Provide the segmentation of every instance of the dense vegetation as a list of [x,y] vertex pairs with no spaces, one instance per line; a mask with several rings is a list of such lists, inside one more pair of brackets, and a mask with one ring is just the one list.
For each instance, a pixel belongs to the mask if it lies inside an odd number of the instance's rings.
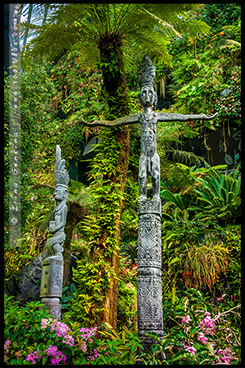
[[[127,27],[126,16],[131,16],[126,6],[118,9],[122,20],[122,27],[116,38],[108,37],[107,29],[119,24],[90,23],[91,29],[85,28],[99,48],[79,43],[87,19],[82,17],[69,37],[59,21],[52,26],[59,28],[56,50],[51,50],[53,28],[48,23],[39,33],[35,57],[25,56],[24,71],[20,73],[21,103],[21,238],[14,248],[9,242],[8,174],[9,162],[9,100],[13,91],[8,87],[12,77],[5,76],[5,121],[4,125],[5,147],[5,280],[16,275],[30,261],[43,251],[48,235],[48,224],[53,207],[55,147],[59,144],[68,169],[77,160],[81,161],[84,148],[89,138],[96,135],[101,139],[94,149],[86,184],[72,180],[67,203],[69,207],[64,256],[68,261],[72,258],[77,260],[71,275],[66,265],[62,303],[62,322],[56,322],[38,302],[20,303],[5,295],[5,325],[4,348],[6,364],[135,364],[139,358],[142,364],[240,364],[240,287],[241,187],[240,166],[228,175],[224,174],[225,166],[213,167],[201,157],[182,149],[184,138],[192,139],[206,131],[231,125],[239,127],[241,120],[241,25],[240,4],[222,4],[190,5],[186,9],[174,4],[169,5],[168,14],[172,20],[170,29],[153,45],[153,24],[155,38],[160,26],[164,24],[146,14],[141,30],[136,27],[139,15],[134,8],[135,22],[133,28]],[[163,111],[183,113],[219,113],[215,121],[163,123],[158,125],[158,149],[161,160],[162,235],[164,338],[153,349],[152,354],[137,354],[140,343],[137,334],[136,296],[137,278],[137,231],[138,165],[140,150],[140,127],[128,127],[123,129],[87,128],[81,122],[82,118],[87,121],[142,111],[138,103],[137,68],[146,49],[157,70],[157,82],[168,80],[173,104]],[[76,3],[56,11],[55,16],[59,20],[60,13],[75,22],[70,15],[76,8]],[[106,301],[116,295],[115,309],[106,314]],[[113,91],[109,75],[124,75]],[[149,11],[165,21],[157,6]],[[103,16],[108,9],[98,5],[97,12]],[[91,56],[91,60],[82,53],[87,46]],[[117,54],[110,51],[116,41]],[[229,94],[221,95],[224,89],[229,89]],[[40,56],[47,49],[49,55]]]

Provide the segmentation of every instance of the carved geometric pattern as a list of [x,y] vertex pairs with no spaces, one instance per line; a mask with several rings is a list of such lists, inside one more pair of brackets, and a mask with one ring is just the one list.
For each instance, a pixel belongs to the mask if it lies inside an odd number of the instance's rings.
[[163,320],[162,297],[162,286],[161,277],[157,276],[146,277],[144,276],[138,276],[138,291],[137,295],[138,313],[138,327],[140,331],[161,331],[163,328]]
[[154,199],[150,200],[139,200],[138,203],[138,210],[139,216],[146,214],[153,215],[151,214],[156,214],[161,216],[161,203],[160,199],[158,200],[156,199],[152,200]]
[[155,215],[144,215],[140,217],[139,223],[138,240],[138,267],[154,267],[161,268],[161,226],[160,217]]

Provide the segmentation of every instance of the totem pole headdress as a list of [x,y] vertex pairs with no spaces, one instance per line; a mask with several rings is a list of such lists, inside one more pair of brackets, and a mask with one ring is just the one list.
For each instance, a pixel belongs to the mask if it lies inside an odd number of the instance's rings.
[[70,180],[68,172],[65,168],[65,161],[63,158],[61,161],[61,150],[59,145],[56,145],[56,154],[55,173],[55,178],[56,186],[61,186],[67,189],[69,181]]
[[154,86],[152,85],[154,84],[155,72],[155,68],[148,55],[145,55],[140,64],[138,70],[137,74],[140,86],[140,88],[145,84]]

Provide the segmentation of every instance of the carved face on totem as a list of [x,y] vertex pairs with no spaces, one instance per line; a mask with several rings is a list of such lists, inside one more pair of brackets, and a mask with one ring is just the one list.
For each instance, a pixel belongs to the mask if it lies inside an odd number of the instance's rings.
[[150,107],[157,104],[157,95],[152,85],[146,84],[142,86],[141,89],[139,96],[139,100],[142,105]]
[[64,186],[60,185],[57,185],[55,191],[54,196],[55,200],[60,201],[67,199],[68,195],[68,191],[67,190]]

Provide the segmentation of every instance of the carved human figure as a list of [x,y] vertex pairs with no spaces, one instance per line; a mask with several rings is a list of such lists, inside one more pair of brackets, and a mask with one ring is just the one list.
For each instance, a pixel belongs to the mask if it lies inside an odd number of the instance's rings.
[[159,156],[157,152],[156,129],[157,125],[157,113],[152,110],[153,105],[157,105],[157,95],[154,90],[152,85],[144,84],[141,88],[139,99],[144,108],[144,113],[140,114],[139,120],[141,127],[141,153],[139,163],[139,193],[140,195],[139,200],[143,200],[147,199],[147,178],[148,174],[152,174],[152,185],[153,199],[159,199],[160,193],[160,160]]
[[66,202],[68,196],[68,192],[67,188],[69,180],[69,175],[65,167],[65,159],[61,160],[61,151],[59,146],[57,144],[56,151],[55,178],[56,186],[54,197],[56,202],[54,212],[54,221],[49,221],[49,232],[54,235],[47,240],[47,246],[49,253],[49,257],[44,260],[47,261],[50,257],[56,257],[56,259],[64,259],[62,254],[63,250],[63,245],[66,237],[65,235],[64,228],[66,224],[67,213],[67,209]]
[[152,185],[153,199],[159,199],[160,191],[160,160],[157,152],[156,131],[158,122],[173,121],[208,120],[214,119],[217,115],[217,113],[212,116],[208,116],[204,114],[197,114],[187,115],[172,113],[166,113],[156,112],[152,110],[154,105],[157,105],[157,95],[154,89],[155,68],[148,56],[145,55],[138,69],[138,77],[141,89],[139,97],[139,100],[143,106],[145,112],[141,113],[131,114],[111,121],[105,120],[96,120],[91,123],[89,123],[83,120],[81,121],[87,126],[102,126],[109,127],[140,123],[141,127],[141,154],[139,162],[139,200],[143,201],[147,199],[147,177],[151,172],[152,180]]
[[56,201],[56,205],[54,211],[54,221],[50,221],[49,226],[49,232],[55,235],[49,238],[47,242],[47,246],[51,255],[52,256],[56,256],[62,259],[63,245],[65,238],[64,228],[66,224],[67,212],[66,200],[68,195],[67,189],[62,185],[57,185],[55,190],[54,197]]

